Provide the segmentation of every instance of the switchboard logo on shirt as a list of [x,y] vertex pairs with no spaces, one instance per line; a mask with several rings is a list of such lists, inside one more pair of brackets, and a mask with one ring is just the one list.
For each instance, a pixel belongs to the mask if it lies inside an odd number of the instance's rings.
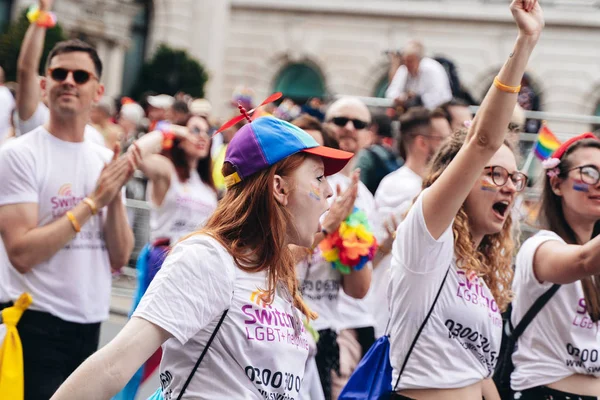
[[241,310],[245,317],[244,322],[247,341],[272,342],[284,343],[294,347],[308,351],[308,342],[305,337],[305,326],[295,312],[291,313],[266,303],[266,292],[260,289],[253,291],[250,295],[250,302],[253,304],[246,304],[242,305]]
[[267,304],[266,300],[266,292],[263,290],[259,289],[257,290],[252,292],[250,297],[250,301],[253,303],[258,305],[264,308],[268,308],[267,307],[271,308],[271,306]]
[[71,196],[72,194],[72,189],[71,184],[67,183],[67,184],[62,185],[58,192],[58,195],[61,196]]
[[72,186],[69,182],[60,187],[56,196],[51,197],[50,201],[51,203],[51,210],[53,218],[57,218],[60,217],[73,208],[80,202],[82,201],[85,196],[79,196],[73,195]]

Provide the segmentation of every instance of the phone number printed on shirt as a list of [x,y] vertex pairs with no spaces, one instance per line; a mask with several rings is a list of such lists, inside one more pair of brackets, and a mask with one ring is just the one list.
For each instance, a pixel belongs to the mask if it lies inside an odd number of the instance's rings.
[[269,368],[261,369],[251,366],[247,366],[245,370],[247,377],[257,386],[259,386],[259,390],[265,399],[274,400],[296,400],[288,394],[276,392],[278,393],[271,392],[274,388],[276,391],[283,390],[289,392],[299,393],[302,379],[292,373],[278,371],[272,372]]
[[491,343],[487,337],[475,330],[451,319],[445,321],[445,325],[448,329],[449,339],[454,339],[458,340],[462,347],[473,352],[481,363],[487,368],[490,373],[494,370],[497,359],[497,351],[491,351]]

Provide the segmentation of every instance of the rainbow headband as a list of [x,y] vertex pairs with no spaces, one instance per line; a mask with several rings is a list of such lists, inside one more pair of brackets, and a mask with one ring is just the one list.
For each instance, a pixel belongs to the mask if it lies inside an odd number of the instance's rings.
[[554,177],[560,175],[560,170],[558,167],[561,162],[561,159],[568,149],[575,143],[581,140],[588,139],[592,139],[599,140],[594,134],[588,132],[574,137],[561,144],[559,148],[555,151],[551,158],[548,158],[542,162],[542,167],[547,171],[546,173],[548,177]]
[[345,275],[350,274],[352,270],[359,271],[374,257],[378,246],[376,239],[371,231],[366,215],[364,212],[355,207],[353,211],[340,225],[339,229],[326,237],[319,245],[323,257],[326,261],[330,262],[333,268],[338,270]]

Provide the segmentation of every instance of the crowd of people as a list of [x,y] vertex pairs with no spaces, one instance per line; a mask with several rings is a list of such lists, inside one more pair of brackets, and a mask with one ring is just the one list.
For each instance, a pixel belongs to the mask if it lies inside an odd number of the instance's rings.
[[[57,43],[47,58],[42,78],[38,74],[47,24],[38,22],[50,11],[51,0],[40,0],[19,55],[17,84],[13,93],[0,83],[0,195],[0,308],[8,333],[0,354],[0,394],[17,399],[134,399],[141,381],[158,368],[161,385],[152,399],[485,399],[600,399],[599,321],[600,317],[600,140],[589,132],[566,141],[543,164],[538,233],[520,244],[519,195],[534,179],[518,169],[518,134],[527,127],[518,99],[527,64],[545,25],[538,0],[513,0],[510,7],[518,31],[515,45],[474,117],[456,93],[442,65],[426,55],[422,43],[411,40],[399,54],[391,54],[389,95],[395,106],[385,111],[369,109],[359,98],[311,99],[301,106],[274,94],[262,105],[249,88],[239,87],[232,97],[232,120],[216,120],[208,100],[149,92],[140,100],[103,98],[102,61],[93,47],[79,39]],[[129,322],[110,343],[98,350],[101,323],[108,318],[112,276],[129,263],[136,236],[124,202],[129,195],[147,201],[150,207],[149,240],[135,261],[138,285]],[[380,373],[386,377],[382,395],[376,395],[371,382],[354,383],[377,349],[384,349]],[[136,170],[146,183],[141,196],[131,183]]]

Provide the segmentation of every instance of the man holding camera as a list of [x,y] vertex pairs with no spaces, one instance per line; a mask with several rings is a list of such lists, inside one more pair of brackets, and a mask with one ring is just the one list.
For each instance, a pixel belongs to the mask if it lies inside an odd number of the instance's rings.
[[433,59],[424,56],[424,46],[414,39],[407,44],[401,53],[392,54],[389,77],[391,83],[386,92],[386,98],[395,99],[396,105],[406,109],[415,106],[424,106],[431,110],[452,99],[452,93],[448,76],[443,66]]

